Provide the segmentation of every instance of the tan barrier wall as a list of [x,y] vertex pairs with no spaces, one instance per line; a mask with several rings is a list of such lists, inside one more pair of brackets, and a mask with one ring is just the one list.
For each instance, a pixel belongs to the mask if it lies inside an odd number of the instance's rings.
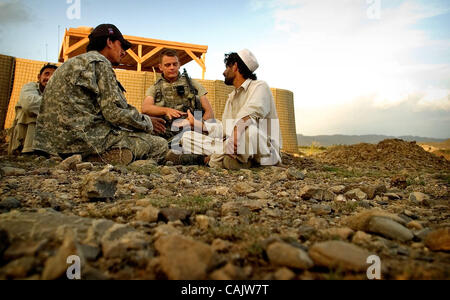
[[15,61],[14,57],[7,56],[3,55],[0,55],[0,129],[4,129],[3,128],[5,121],[12,89],[13,80],[14,74]]
[[[283,141],[283,150],[287,152],[294,153],[298,152],[296,133],[293,98],[293,93],[289,91],[273,88],[272,91],[280,121],[281,133]],[[121,70],[116,70],[117,77],[127,91],[126,96],[129,103],[141,111],[142,102],[145,96],[146,91],[155,81],[153,73]],[[28,82],[37,80],[37,75],[40,69],[45,63],[43,62],[21,59],[16,59],[15,79],[5,124],[5,128],[11,127],[14,117],[14,107],[18,100],[22,86]],[[223,81],[215,80],[197,80],[208,92],[208,98],[213,108],[216,118],[221,119],[226,101],[233,88],[225,85]]]

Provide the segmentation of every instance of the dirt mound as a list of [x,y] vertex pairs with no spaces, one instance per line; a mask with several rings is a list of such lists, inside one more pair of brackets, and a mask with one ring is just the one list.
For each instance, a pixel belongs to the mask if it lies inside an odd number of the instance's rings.
[[325,152],[318,155],[318,159],[325,163],[330,163],[352,165],[361,167],[371,165],[382,166],[382,168],[391,170],[429,168],[444,170],[450,169],[450,162],[443,158],[434,155],[426,151],[414,142],[408,142],[398,139],[384,140],[377,144],[369,144],[365,143],[348,146],[336,146],[329,149]]

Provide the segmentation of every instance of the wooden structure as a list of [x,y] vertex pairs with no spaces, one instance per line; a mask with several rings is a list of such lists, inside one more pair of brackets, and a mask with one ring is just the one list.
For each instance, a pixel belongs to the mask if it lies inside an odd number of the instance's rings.
[[[122,69],[138,71],[160,72],[158,67],[159,61],[159,52],[165,48],[177,50],[181,66],[193,60],[202,68],[202,79],[204,79],[206,70],[205,57],[208,46],[183,43],[146,38],[124,35],[124,38],[132,44],[132,47],[127,51],[128,55],[122,60],[122,64],[117,68]],[[65,62],[70,58],[86,52],[86,47],[89,42],[88,36],[94,28],[88,27],[79,27],[66,29],[59,56],[59,62]]]

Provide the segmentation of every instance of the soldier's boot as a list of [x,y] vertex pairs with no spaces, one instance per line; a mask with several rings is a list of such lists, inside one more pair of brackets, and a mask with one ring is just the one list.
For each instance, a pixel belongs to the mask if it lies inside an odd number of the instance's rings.
[[230,170],[234,170],[247,169],[251,168],[251,164],[252,166],[250,159],[247,163],[243,163],[234,158],[230,157],[232,156],[225,155],[222,163],[224,168]]
[[130,164],[133,160],[133,154],[131,150],[127,149],[111,149],[100,155],[93,155],[89,156],[86,160],[90,162],[101,162],[109,164],[118,165],[126,165]]
[[175,165],[204,165],[205,163],[205,159],[204,161],[205,156],[201,155],[193,154],[187,154],[177,153],[172,150],[169,150],[166,155],[165,160],[171,162]]

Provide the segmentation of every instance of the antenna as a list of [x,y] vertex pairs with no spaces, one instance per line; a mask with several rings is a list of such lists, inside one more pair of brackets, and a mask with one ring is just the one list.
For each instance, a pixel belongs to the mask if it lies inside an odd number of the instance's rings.
[[57,62],[59,59],[59,55],[60,39],[60,25],[58,25],[58,41],[57,48],[58,46],[57,58]]
[[47,42],[45,46],[46,48],[46,62],[48,62],[48,44]]

